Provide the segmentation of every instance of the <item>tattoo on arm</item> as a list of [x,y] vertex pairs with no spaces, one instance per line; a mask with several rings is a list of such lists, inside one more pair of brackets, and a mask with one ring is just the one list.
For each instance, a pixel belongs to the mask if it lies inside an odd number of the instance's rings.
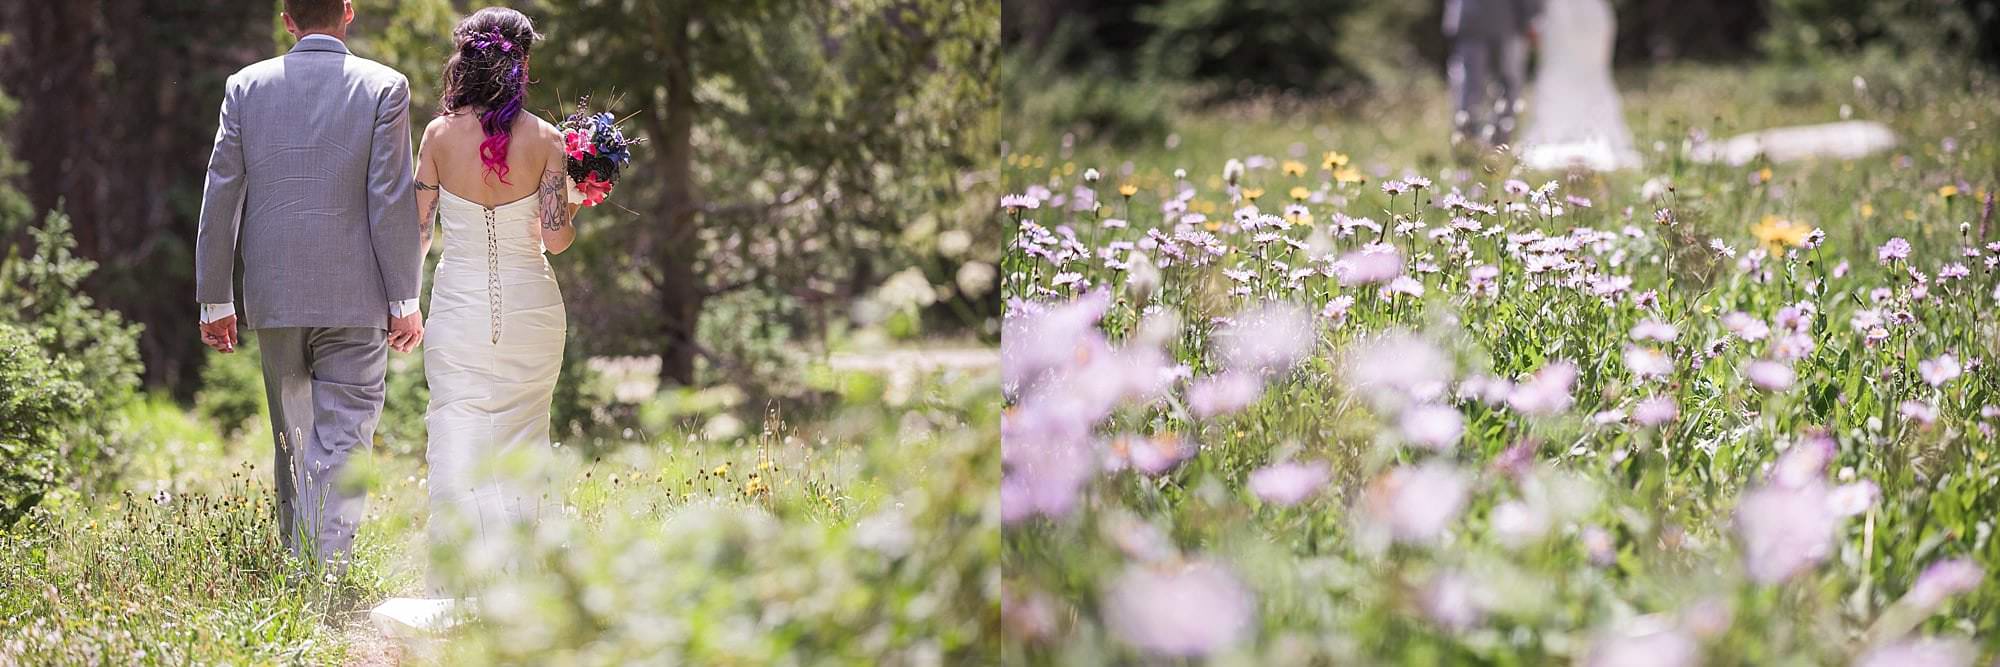
[[545,170],[538,189],[538,202],[540,216],[543,228],[548,231],[558,231],[571,222],[566,214],[567,202],[567,184],[563,167],[559,164]]
[[[422,213],[418,221],[420,229],[420,247],[428,247],[432,238],[433,230],[439,205],[438,197],[434,197]],[[436,189],[434,185],[432,189]]]
[[419,180],[415,182],[416,189],[422,191],[437,191],[441,189],[441,184],[427,184]]

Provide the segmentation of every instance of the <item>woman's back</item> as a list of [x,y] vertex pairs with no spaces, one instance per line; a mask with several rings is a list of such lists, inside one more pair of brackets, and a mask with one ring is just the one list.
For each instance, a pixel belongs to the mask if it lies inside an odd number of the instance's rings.
[[429,158],[435,163],[438,179],[443,189],[462,199],[491,209],[536,195],[545,172],[553,165],[559,169],[562,157],[557,150],[560,135],[553,126],[529,114],[523,113],[514,118],[512,136],[507,146],[505,182],[481,162],[481,146],[485,139],[476,110],[469,109],[437,117],[426,130],[425,144]]

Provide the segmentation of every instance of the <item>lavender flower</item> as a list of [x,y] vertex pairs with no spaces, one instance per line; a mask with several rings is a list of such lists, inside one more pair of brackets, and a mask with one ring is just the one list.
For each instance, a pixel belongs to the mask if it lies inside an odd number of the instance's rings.
[[1291,506],[1305,501],[1318,494],[1330,478],[1330,465],[1324,461],[1305,462],[1284,462],[1265,466],[1250,473],[1247,482],[1248,488],[1259,498],[1265,502],[1281,506]]
[[1477,581],[1460,573],[1447,571],[1433,575],[1420,592],[1419,603],[1424,614],[1431,622],[1448,631],[1460,632],[1472,629],[1482,621],[1485,611]]
[[1396,542],[1425,545],[1436,543],[1457,519],[1470,494],[1469,481],[1464,473],[1447,463],[1433,461],[1415,466],[1398,467],[1379,477],[1370,484],[1361,501],[1361,516],[1369,529]]
[[1116,578],[1104,594],[1104,615],[1111,633],[1124,643],[1157,656],[1175,658],[1202,657],[1233,646],[1248,633],[1255,614],[1255,599],[1232,572],[1220,565],[1202,560],[1180,565],[1133,565]]
[[1400,427],[1404,437],[1413,444],[1430,449],[1442,451],[1451,449],[1457,442],[1464,430],[1462,415],[1456,410],[1445,406],[1425,404],[1411,408],[1402,413]]
[[1744,370],[1744,375],[1754,386],[1767,391],[1783,391],[1789,389],[1796,380],[1795,371],[1787,365],[1772,361],[1760,360],[1749,363]]
[[1921,573],[1902,601],[1928,614],[1943,606],[1944,602],[1952,596],[1962,594],[1976,589],[1983,579],[1983,569],[1971,559],[1957,558],[1934,562]]
[[1282,373],[1307,356],[1316,342],[1314,324],[1308,312],[1296,306],[1281,303],[1266,305],[1236,314],[1231,319],[1237,323],[1216,334],[1216,340],[1226,367],[1241,372]]
[[1671,374],[1673,370],[1672,360],[1658,350],[1631,345],[1627,345],[1624,350],[1623,359],[1628,370],[1636,377],[1642,380],[1649,380],[1662,378]]
[[1663,395],[1653,397],[1640,401],[1633,409],[1632,415],[1635,422],[1643,426],[1658,426],[1672,421],[1678,417],[1678,406],[1671,396]]
[[1962,639],[1944,638],[1920,638],[1895,641],[1870,649],[1856,660],[1855,667],[1968,667],[1974,663],[1978,651],[1971,643]]
[[1702,663],[1700,648],[1696,641],[1685,633],[1654,619],[1640,618],[1614,631],[1600,634],[1592,643],[1583,664],[1589,667],[1693,667]]
[[1634,340],[1651,340],[1661,342],[1671,342],[1677,339],[1679,333],[1677,329],[1671,325],[1655,319],[1646,319],[1635,325],[1630,332],[1630,337]]
[[1242,410],[1252,404],[1262,395],[1263,381],[1254,374],[1239,372],[1226,372],[1198,380],[1191,384],[1187,393],[1190,409],[1197,418],[1205,419]]
[[1961,365],[1952,354],[1945,354],[1933,359],[1919,361],[1919,372],[1924,381],[1934,387],[1940,387],[1961,375]]
[[1518,412],[1531,415],[1547,415],[1567,411],[1573,402],[1570,390],[1578,372],[1575,364],[1566,360],[1557,360],[1546,365],[1531,377],[1517,385],[1508,400],[1509,406]]
[[1877,249],[1878,263],[1887,264],[1893,261],[1899,261],[1907,259],[1912,249],[1910,243],[1900,237],[1895,237],[1890,239]]

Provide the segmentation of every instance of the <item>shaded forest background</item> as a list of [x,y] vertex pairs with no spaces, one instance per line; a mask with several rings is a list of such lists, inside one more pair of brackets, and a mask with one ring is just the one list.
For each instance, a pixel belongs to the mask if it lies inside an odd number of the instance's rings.
[[[1001,98],[1010,127],[1059,127],[1075,131],[1080,140],[1105,139],[1122,143],[1157,140],[1166,134],[1166,117],[1178,104],[1204,107],[1250,99],[1309,100],[1311,104],[1365,103],[1373,97],[1442,81],[1447,46],[1441,33],[1442,0],[1003,0],[1003,39],[1007,60]],[[2000,0],[1611,0],[1617,19],[1614,64],[1627,72],[1673,63],[1732,64],[1773,60],[1808,67],[1871,59],[1949,72],[1969,61],[2000,68]]]
[[[660,355],[662,378],[676,384],[781,382],[798,354],[811,354],[849,330],[867,326],[900,337],[998,338],[992,268],[1000,242],[997,227],[981,225],[995,196],[998,6],[970,0],[748,0],[631,2],[551,0],[517,4],[549,39],[533,54],[534,112],[551,118],[585,92],[633,116],[626,127],[649,138],[613,203],[580,216],[576,249],[553,260],[570,306],[573,355]],[[97,302],[144,326],[138,342],[146,383],[188,398],[198,387],[206,358],[194,330],[191,242],[222,83],[238,68],[289,49],[275,1],[85,0],[0,3],[0,182],[0,226],[7,254],[32,253],[31,228],[59,209],[71,218],[79,256],[100,264],[83,285]],[[404,72],[412,81],[414,130],[436,109],[438,74],[454,22],[479,5],[459,0],[358,0],[351,50]]]

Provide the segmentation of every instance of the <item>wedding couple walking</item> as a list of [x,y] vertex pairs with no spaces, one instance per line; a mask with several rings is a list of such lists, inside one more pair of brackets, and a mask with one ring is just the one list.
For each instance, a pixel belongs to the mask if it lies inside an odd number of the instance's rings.
[[[1521,163],[1533,169],[1552,170],[1575,168],[1608,171],[1639,166],[1640,161],[1623,118],[1620,100],[1611,76],[1612,49],[1615,39],[1615,20],[1607,0],[1445,0],[1443,31],[1452,48],[1447,64],[1447,78],[1454,107],[1452,145],[1469,153],[1515,144],[1517,116],[1526,106],[1530,123],[1513,148]],[[1531,45],[1537,52],[1532,94],[1523,104],[1523,84]]]
[[[354,456],[369,448],[384,403],[387,351],[411,352],[421,346],[431,395],[428,411],[428,487],[434,540],[448,519],[466,521],[478,535],[495,532],[534,513],[539,492],[519,489],[482,474],[488,462],[518,448],[543,447],[549,443],[549,407],[562,357],[566,326],[563,300],[544,253],[561,253],[574,239],[572,221],[582,197],[566,174],[562,133],[522,110],[529,84],[530,54],[539,38],[527,17],[512,9],[485,8],[457,24],[437,118],[427,126],[413,166],[408,81],[400,72],[352,54],[343,41],[354,10],[343,0],[285,0],[284,24],[299,43],[283,56],[250,65],[229,78],[208,172],[195,255],[202,340],[217,351],[233,353],[239,340],[233,276],[241,252],[243,275],[242,327],[257,331],[276,447],[275,477],[282,542],[298,556],[341,569],[364,516],[365,492],[345,486],[341,475]],[[427,318],[418,303],[434,221],[445,230]]]

